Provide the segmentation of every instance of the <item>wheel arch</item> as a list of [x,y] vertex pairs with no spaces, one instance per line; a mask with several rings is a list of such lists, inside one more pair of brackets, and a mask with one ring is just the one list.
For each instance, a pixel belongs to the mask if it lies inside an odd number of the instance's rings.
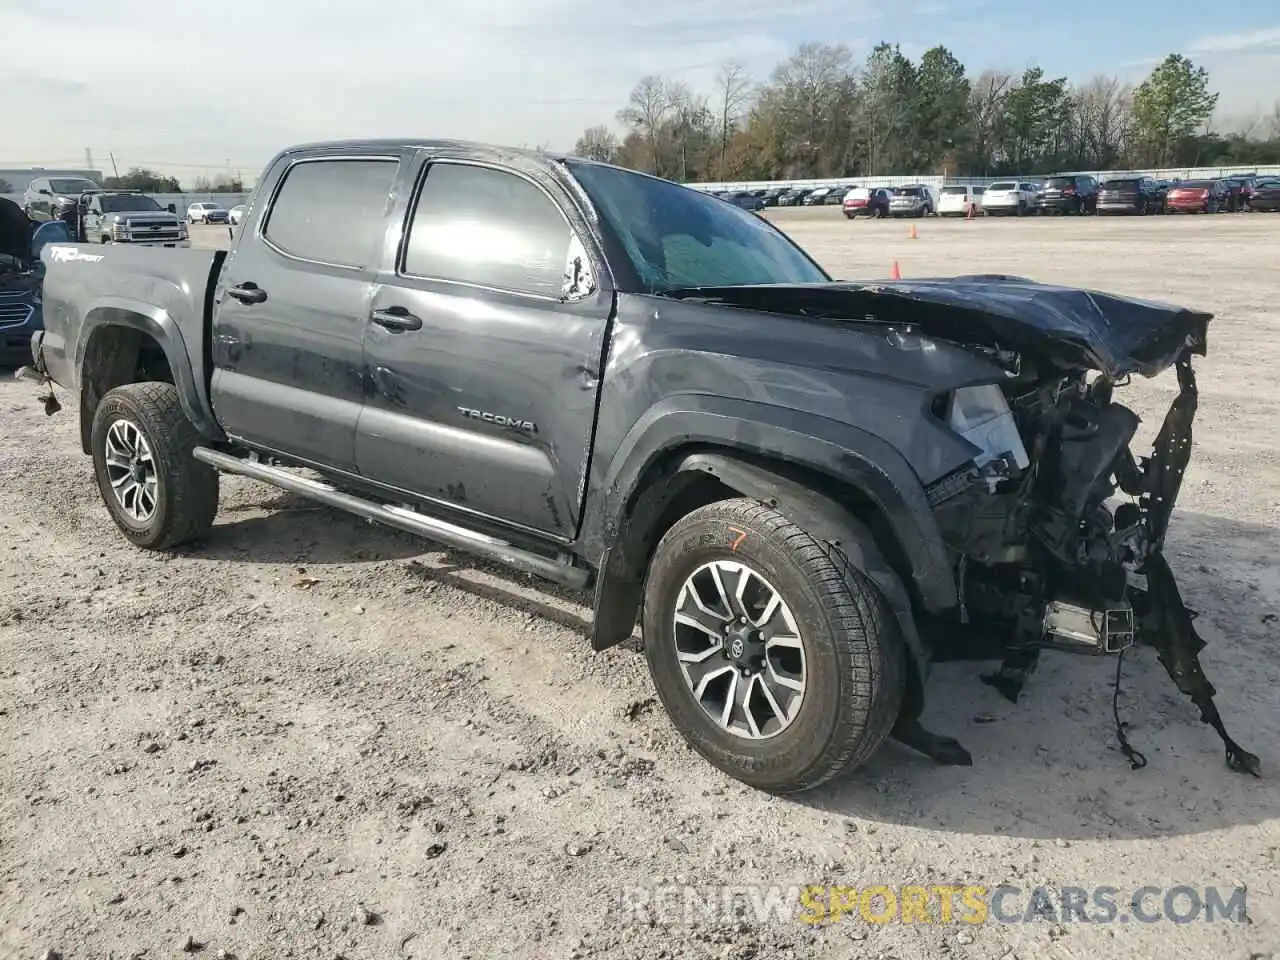
[[907,703],[923,703],[923,683],[928,674],[929,652],[917,630],[914,610],[918,595],[907,586],[913,583],[909,557],[874,500],[858,487],[819,471],[725,446],[701,445],[677,448],[655,466],[647,482],[638,492],[617,545],[609,547],[597,581],[593,648],[600,651],[627,639],[636,623],[643,591],[644,572],[660,538],[677,520],[698,507],[721,500],[744,496],[766,503],[826,545],[837,562],[846,562],[869,578],[884,595],[893,610],[909,653]]
[[127,301],[107,300],[98,303],[86,314],[82,333],[78,342],[76,365],[79,376],[81,438],[83,451],[89,454],[91,425],[97,406],[108,391],[124,384],[152,380],[170,382],[176,387],[182,409],[201,434],[211,440],[225,439],[198,386],[184,338],[177,326],[163,309]]

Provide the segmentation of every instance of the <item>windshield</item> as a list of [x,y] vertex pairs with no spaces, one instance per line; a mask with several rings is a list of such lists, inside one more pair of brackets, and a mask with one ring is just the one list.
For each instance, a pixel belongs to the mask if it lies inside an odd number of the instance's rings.
[[86,179],[50,179],[51,191],[56,194],[67,195],[78,194],[88,191],[94,191],[100,188],[94,183]]
[[1017,185],[1012,182],[998,182],[989,185],[987,188],[988,191],[1013,191],[1017,190]]
[[161,211],[162,209],[156,201],[149,197],[142,195],[109,195],[100,197],[101,208],[103,213],[116,213],[130,211]]
[[920,188],[898,188],[893,191],[894,196],[901,197],[921,197],[921,192]]
[[1176,185],[1178,189],[1204,189],[1211,188],[1212,184],[1210,181],[1184,181]]
[[569,159],[565,165],[583,188],[607,224],[618,237],[646,292],[660,294],[691,287],[782,283],[828,282],[830,278],[781,232],[760,217],[671,182],[599,164]]
[[1075,177],[1052,177],[1045,181],[1045,188],[1052,188],[1075,187]]
[[1138,187],[1140,181],[1133,179],[1118,179],[1106,181],[1101,185],[1101,189],[1108,189],[1112,190]]
[[968,193],[969,188],[964,186],[943,186],[940,192],[945,195],[963,195]]

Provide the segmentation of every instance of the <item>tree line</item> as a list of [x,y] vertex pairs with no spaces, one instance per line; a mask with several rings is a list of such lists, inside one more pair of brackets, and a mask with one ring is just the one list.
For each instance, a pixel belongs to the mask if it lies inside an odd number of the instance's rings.
[[134,190],[148,193],[177,194],[186,192],[201,193],[244,193],[244,184],[239,178],[226,174],[220,174],[212,179],[202,176],[196,178],[189,190],[184,190],[179,180],[146,168],[134,167],[122,175],[105,178],[103,185],[105,189]]
[[1034,67],[1018,75],[988,69],[973,77],[944,45],[929,49],[915,63],[895,44],[881,43],[860,63],[843,44],[804,43],[759,84],[738,60],[722,64],[709,94],[662,75],[643,76],[615,117],[625,131],[621,137],[608,125],[589,126],[578,139],[573,152],[682,181],[766,180],[881,176],[899,174],[970,176],[1035,175],[1058,171],[1280,164],[1280,100],[1271,114],[1231,134],[1214,131],[1211,120],[1218,101],[1206,69],[1180,54],[1170,54],[1136,87],[1102,74],[1078,85]]

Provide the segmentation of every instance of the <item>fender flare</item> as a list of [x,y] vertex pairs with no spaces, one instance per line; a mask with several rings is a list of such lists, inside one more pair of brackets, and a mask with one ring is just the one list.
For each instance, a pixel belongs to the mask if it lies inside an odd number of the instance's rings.
[[854,567],[870,579],[887,599],[897,619],[920,684],[928,675],[930,653],[919,635],[910,597],[903,583],[877,545],[869,528],[832,499],[778,472],[719,453],[695,453],[684,457],[675,473],[700,472],[715,476],[727,485],[749,497],[768,504],[816,539],[830,544]]
[[[206,393],[195,376],[186,342],[177,324],[167,311],[157,306],[123,298],[105,297],[97,300],[88,311],[77,343],[74,369],[78,377],[77,387],[82,394],[84,388],[83,367],[89,344],[100,329],[115,326],[135,330],[149,336],[159,344],[173,373],[181,407],[201,435],[211,440],[222,441],[225,437],[214,416]],[[87,427],[82,424],[82,434],[87,435]]]
[[584,524],[584,540],[594,555],[602,558],[597,568],[605,572],[611,561],[618,562],[617,539],[629,530],[628,516],[653,466],[669,456],[715,448],[812,469],[865,495],[884,516],[911,569],[912,581],[926,611],[952,610],[959,602],[946,545],[920,481],[902,455],[884,439],[851,425],[815,414],[801,414],[764,403],[699,395],[681,395],[655,405],[640,418],[622,440],[599,487],[606,492]]

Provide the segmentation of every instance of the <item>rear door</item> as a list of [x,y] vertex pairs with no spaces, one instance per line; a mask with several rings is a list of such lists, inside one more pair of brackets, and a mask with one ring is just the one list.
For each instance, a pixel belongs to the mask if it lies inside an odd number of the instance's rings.
[[384,241],[393,188],[412,150],[367,153],[347,152],[285,157],[268,173],[263,189],[269,203],[257,205],[238,233],[238,239],[217,283],[212,340],[214,368],[210,397],[220,422],[231,436],[294,459],[349,472],[355,472],[355,428],[364,398],[362,355],[372,280]]
[[[451,508],[564,539],[576,536],[613,297],[588,227],[562,186],[537,165],[513,166],[461,152],[426,157],[403,222],[372,296],[365,332],[364,359],[369,391],[357,434],[356,459],[362,476]],[[576,272],[579,281],[566,296],[566,277]]]

